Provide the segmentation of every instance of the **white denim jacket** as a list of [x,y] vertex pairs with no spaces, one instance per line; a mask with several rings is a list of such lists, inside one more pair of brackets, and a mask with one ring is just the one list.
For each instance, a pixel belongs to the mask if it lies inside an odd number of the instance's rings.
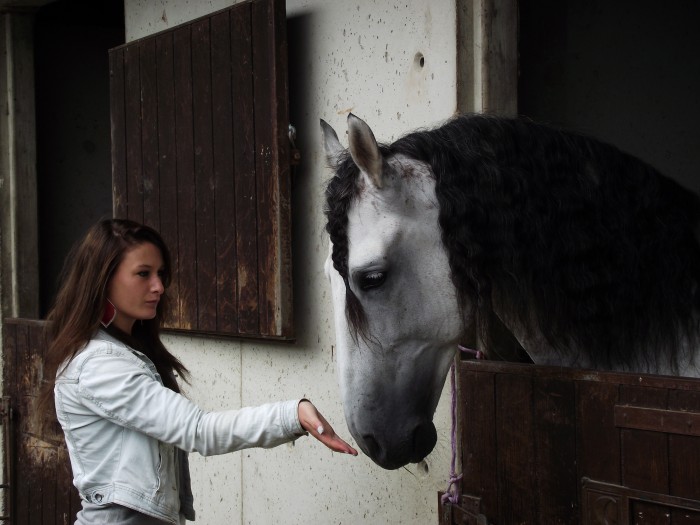
[[298,399],[237,410],[214,412],[205,412],[183,396],[163,386],[160,376],[149,358],[101,330],[70,363],[59,368],[54,391],[57,417],[64,431],[74,477],[74,483],[84,501],[100,505],[119,504],[174,524],[178,524],[181,510],[178,482],[175,447],[188,452],[196,451],[205,456],[221,454],[251,447],[272,447],[294,440],[304,433],[298,418]]

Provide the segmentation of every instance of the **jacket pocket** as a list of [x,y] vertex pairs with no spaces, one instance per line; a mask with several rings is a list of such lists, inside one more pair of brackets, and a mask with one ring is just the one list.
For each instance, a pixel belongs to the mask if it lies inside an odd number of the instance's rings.
[[175,453],[173,446],[159,441],[158,467],[157,468],[157,481],[156,492],[169,493],[173,491],[177,492],[177,473],[175,467],[174,457]]

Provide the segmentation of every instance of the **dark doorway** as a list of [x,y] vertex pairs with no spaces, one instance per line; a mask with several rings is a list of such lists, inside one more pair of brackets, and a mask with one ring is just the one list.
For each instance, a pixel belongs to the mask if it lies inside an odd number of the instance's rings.
[[58,278],[65,258],[72,245],[93,222],[112,215],[108,48],[123,44],[125,38],[123,0],[59,0],[43,7],[37,12],[35,30],[35,58],[38,202],[39,209],[40,311],[43,319],[54,298]]
[[520,114],[584,132],[611,143],[651,164],[689,189],[700,192],[700,155],[698,125],[700,118],[700,33],[696,30],[700,16],[700,3],[690,1],[661,3],[656,0],[542,0],[537,2],[519,2],[520,22],[519,38],[520,66],[518,107]]

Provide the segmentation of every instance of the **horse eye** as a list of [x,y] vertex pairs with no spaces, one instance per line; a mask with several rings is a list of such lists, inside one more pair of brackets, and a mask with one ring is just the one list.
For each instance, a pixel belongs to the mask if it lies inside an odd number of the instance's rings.
[[363,290],[367,290],[381,286],[385,282],[386,278],[386,273],[381,271],[372,271],[366,273],[361,276],[360,283],[360,288]]

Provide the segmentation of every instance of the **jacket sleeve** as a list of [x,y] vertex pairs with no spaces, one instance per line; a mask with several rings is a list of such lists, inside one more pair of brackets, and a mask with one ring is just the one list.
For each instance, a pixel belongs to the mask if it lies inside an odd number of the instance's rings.
[[115,423],[143,433],[189,452],[196,451],[205,456],[225,453],[251,447],[272,447],[291,441],[304,434],[298,419],[298,399],[233,410],[206,413],[185,397],[161,385],[152,375],[148,368],[134,356],[126,352],[117,351],[108,353],[96,353],[85,360],[78,377],[78,391],[84,405],[97,414]]

